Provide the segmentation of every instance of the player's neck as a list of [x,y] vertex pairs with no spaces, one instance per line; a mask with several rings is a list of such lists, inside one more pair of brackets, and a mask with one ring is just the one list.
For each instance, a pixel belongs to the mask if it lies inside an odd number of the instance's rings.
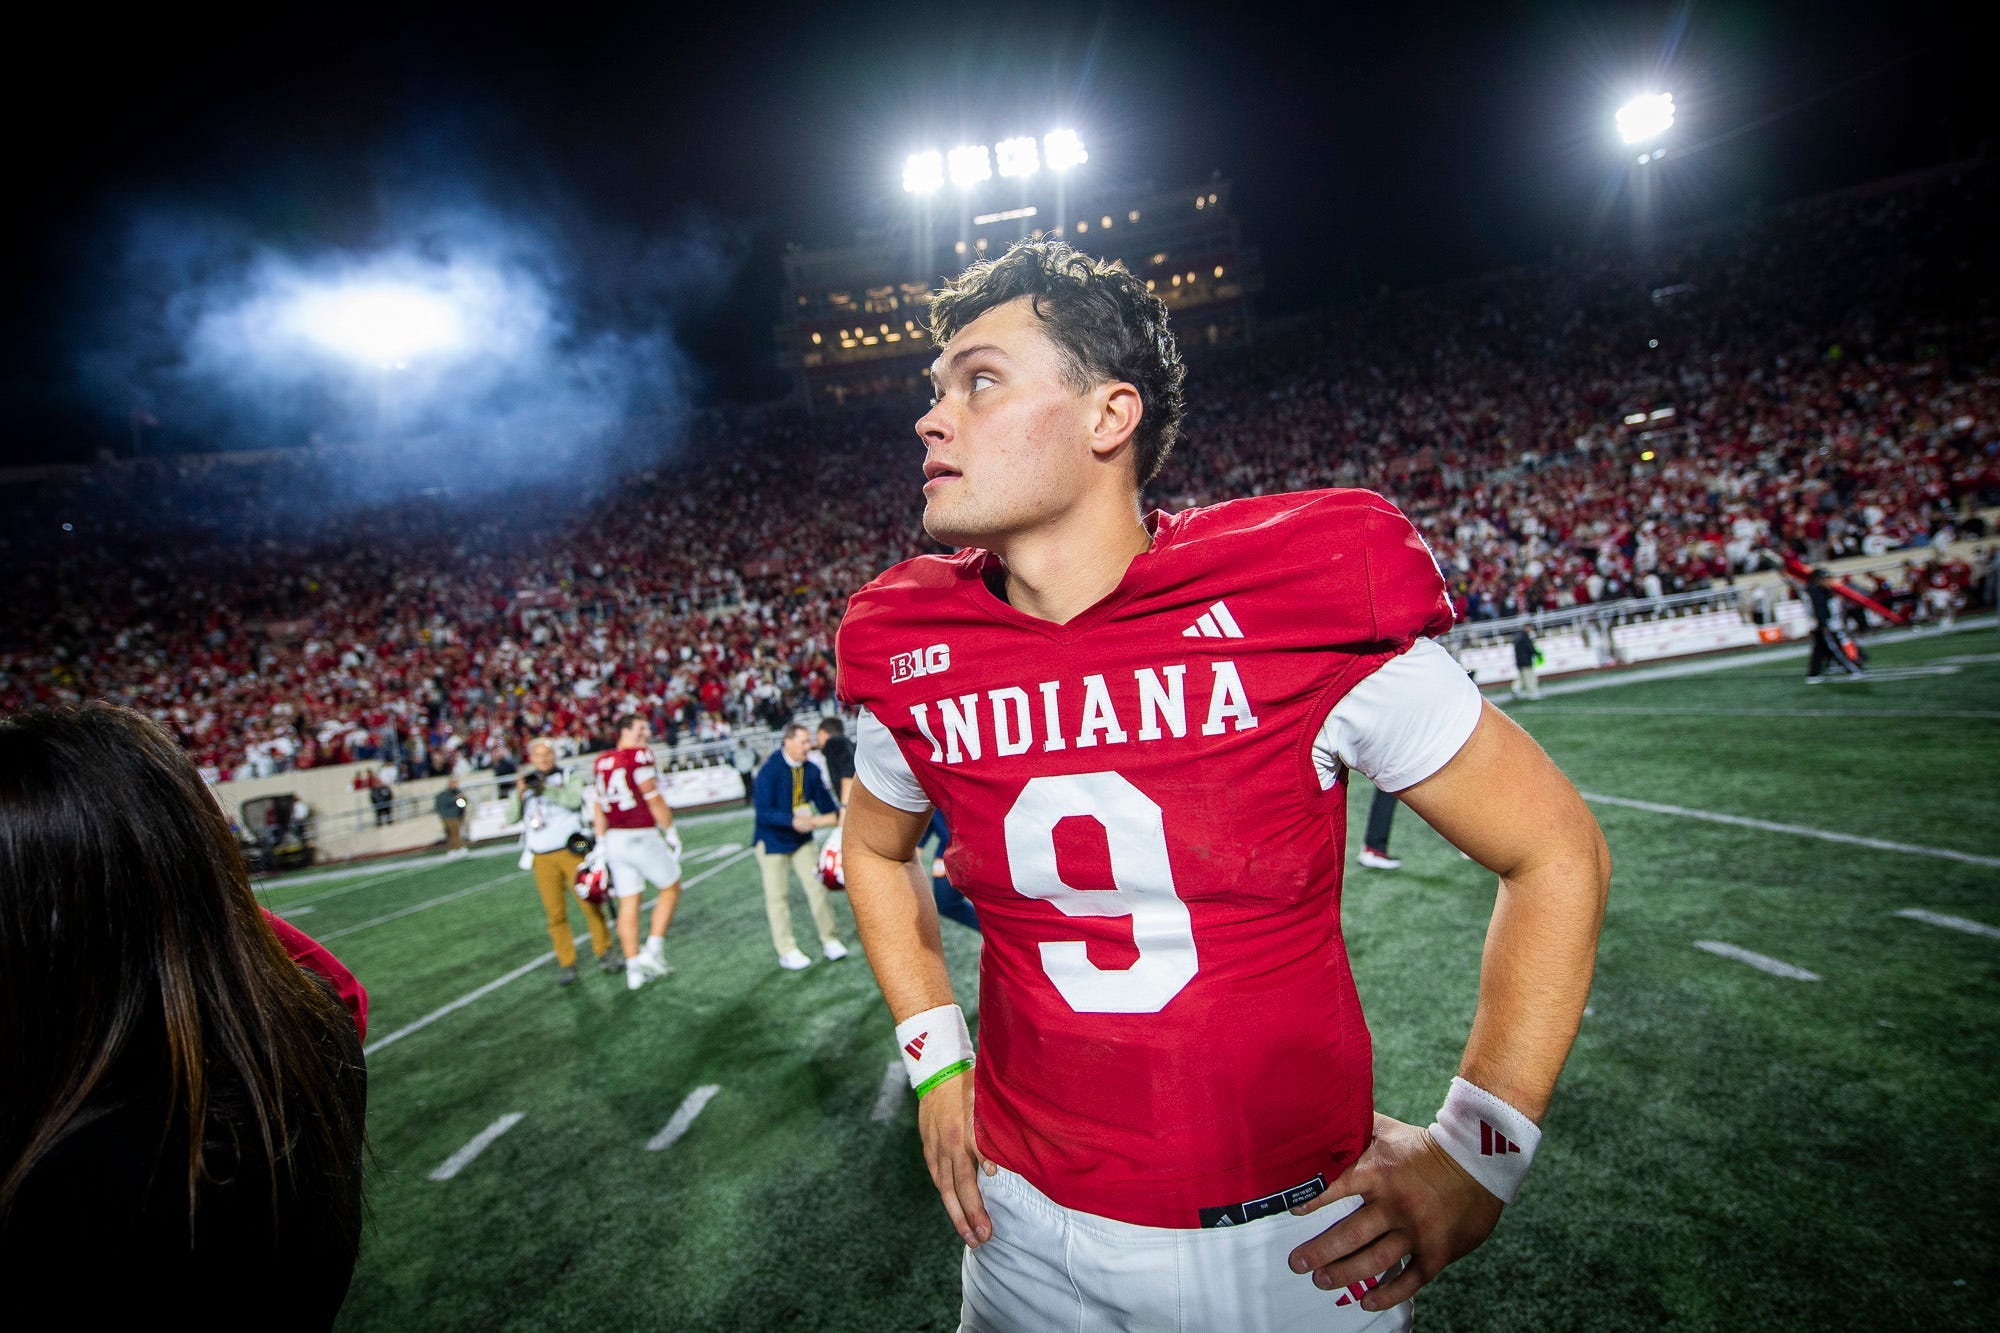
[[1151,535],[1140,520],[1135,502],[1106,514],[1081,515],[1059,527],[1022,536],[1000,553],[1005,570],[1004,595],[1009,604],[1023,613],[1062,625],[1103,599],[1117,587],[1133,560],[1151,546]]

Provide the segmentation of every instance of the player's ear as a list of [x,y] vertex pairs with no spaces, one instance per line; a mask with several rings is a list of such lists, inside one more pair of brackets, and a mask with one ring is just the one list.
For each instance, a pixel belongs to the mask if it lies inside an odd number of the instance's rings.
[[1143,414],[1143,403],[1138,390],[1131,383],[1119,381],[1099,386],[1092,396],[1094,415],[1092,426],[1092,451],[1100,458],[1107,457],[1125,445],[1135,433]]

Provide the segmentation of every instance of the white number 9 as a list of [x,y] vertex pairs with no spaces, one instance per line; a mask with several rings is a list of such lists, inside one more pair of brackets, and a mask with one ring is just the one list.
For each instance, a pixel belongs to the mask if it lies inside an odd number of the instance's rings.
[[[1159,1011],[1195,977],[1198,964],[1189,911],[1174,889],[1161,807],[1117,772],[1033,778],[1025,787],[1004,820],[1005,841],[1015,889],[1025,896],[1046,900],[1070,917],[1130,917],[1138,958],[1128,969],[1107,971],[1091,963],[1083,941],[1044,942],[1040,947],[1043,968],[1065,1001],[1079,1013],[1151,1013]],[[1078,890],[1060,877],[1054,839],[1055,825],[1067,817],[1086,817],[1100,822],[1107,836],[1114,890]]]

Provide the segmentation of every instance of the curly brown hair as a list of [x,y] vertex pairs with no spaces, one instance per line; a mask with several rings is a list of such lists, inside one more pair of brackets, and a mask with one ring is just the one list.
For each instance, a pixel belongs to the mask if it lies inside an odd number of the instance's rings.
[[932,345],[941,347],[960,330],[994,308],[1025,296],[1062,356],[1068,381],[1079,393],[1102,383],[1129,382],[1139,391],[1143,412],[1134,436],[1137,483],[1143,487],[1155,478],[1176,441],[1184,412],[1183,384],[1185,373],[1164,303],[1118,261],[1097,260],[1056,239],[1032,238],[1018,242],[999,258],[976,262],[934,296],[929,310]]

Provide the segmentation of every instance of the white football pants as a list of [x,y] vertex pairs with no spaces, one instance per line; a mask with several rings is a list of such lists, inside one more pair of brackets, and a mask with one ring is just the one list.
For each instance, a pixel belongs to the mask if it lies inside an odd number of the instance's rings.
[[982,1196],[993,1225],[993,1239],[963,1255],[961,1333],[1212,1333],[1219,1330],[1336,1330],[1340,1333],[1402,1333],[1413,1325],[1412,1301],[1381,1312],[1366,1312],[1349,1291],[1324,1291],[1287,1266],[1291,1249],[1323,1232],[1361,1203],[1358,1197],[1328,1204],[1306,1217],[1280,1213],[1230,1228],[1180,1229],[1139,1226],[1061,1207],[1016,1173],[1001,1168],[994,1177],[980,1176]]
[[623,898],[641,894],[648,882],[659,887],[669,886],[681,878],[680,862],[658,829],[614,829],[607,830],[603,841],[606,862],[610,871],[614,897]]

